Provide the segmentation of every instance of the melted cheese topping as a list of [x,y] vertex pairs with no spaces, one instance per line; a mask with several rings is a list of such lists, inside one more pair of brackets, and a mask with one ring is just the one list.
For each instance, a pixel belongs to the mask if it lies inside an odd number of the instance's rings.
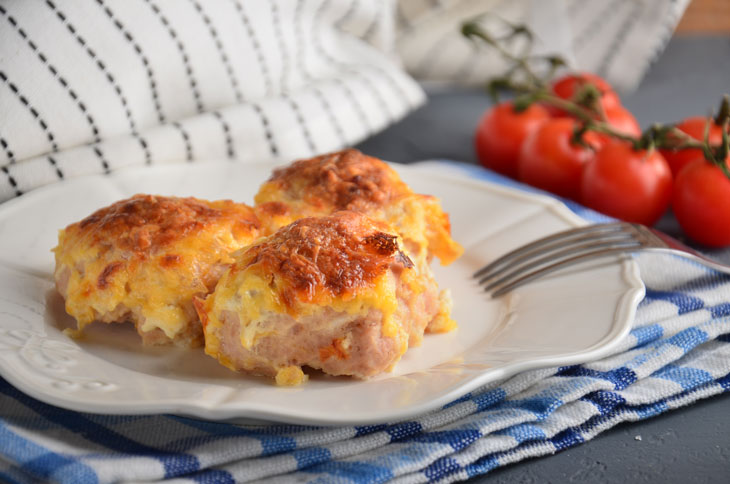
[[[416,294],[423,291],[423,282],[410,261],[400,250],[396,237],[386,236],[366,218],[351,212],[340,212],[334,216],[303,219],[237,253],[236,261],[221,278],[215,291],[197,307],[203,318],[207,353],[226,364],[226,356],[221,354],[220,330],[223,326],[226,312],[236,314],[240,325],[240,343],[243,348],[253,349],[260,338],[271,335],[271,326],[265,323],[272,315],[286,314],[297,320],[321,313],[326,308],[352,316],[365,316],[375,309],[382,317],[382,336],[402,342],[398,349],[400,356],[406,351],[408,336],[399,309],[395,276],[391,268],[399,267],[399,279]],[[295,264],[294,268],[285,266]]]
[[302,371],[301,367],[294,365],[281,368],[277,371],[275,378],[276,384],[280,386],[291,386],[298,385],[308,380],[308,376]]
[[58,245],[54,250],[56,257],[56,279],[61,293],[66,297],[66,311],[77,320],[79,329],[96,320],[108,322],[134,320],[140,332],[149,332],[159,328],[169,340],[189,330],[189,325],[197,319],[192,306],[193,296],[207,293],[215,284],[225,265],[233,261],[229,253],[250,243],[258,234],[258,222],[250,207],[228,201],[207,202],[194,199],[182,199],[138,195],[101,210],[89,217],[60,231]]
[[442,290],[439,295],[439,309],[433,320],[431,322],[428,327],[428,332],[433,333],[442,333],[449,332],[457,328],[457,324],[451,317],[451,312],[453,308],[453,301],[449,290]]
[[438,257],[443,265],[448,265],[463,253],[463,248],[451,238],[449,217],[443,211],[437,198],[431,196],[415,194],[386,163],[352,149],[294,162],[288,166],[276,170],[270,179],[262,185],[255,197],[256,209],[264,223],[265,233],[273,233],[279,228],[303,217],[328,215],[341,210],[354,210],[392,225],[405,242],[410,256],[427,258]]

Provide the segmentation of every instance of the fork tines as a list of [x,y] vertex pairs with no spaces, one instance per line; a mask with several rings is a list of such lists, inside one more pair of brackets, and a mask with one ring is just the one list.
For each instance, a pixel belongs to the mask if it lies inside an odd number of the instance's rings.
[[496,297],[538,277],[570,265],[595,258],[625,252],[631,252],[643,246],[640,235],[632,224],[624,223],[612,223],[606,224],[590,225],[557,233],[520,247],[504,255],[476,272],[474,276],[484,288]]

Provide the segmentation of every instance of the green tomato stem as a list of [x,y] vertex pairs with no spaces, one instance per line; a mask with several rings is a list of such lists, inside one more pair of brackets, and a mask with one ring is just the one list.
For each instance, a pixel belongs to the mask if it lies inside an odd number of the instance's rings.
[[533,100],[545,103],[560,109],[570,114],[583,123],[584,128],[581,132],[592,131],[608,135],[631,143],[635,150],[642,149],[642,139],[615,130],[611,125],[606,122],[595,119],[596,114],[588,109],[576,103],[561,98],[545,91],[532,93]]

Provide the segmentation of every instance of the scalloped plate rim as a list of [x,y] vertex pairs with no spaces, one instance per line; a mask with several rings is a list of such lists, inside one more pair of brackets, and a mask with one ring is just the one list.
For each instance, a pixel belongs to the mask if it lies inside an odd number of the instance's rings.
[[[499,366],[468,379],[459,385],[422,403],[375,415],[351,413],[343,417],[325,413],[296,411],[286,412],[268,410],[253,402],[244,402],[245,406],[220,404],[209,401],[190,402],[178,399],[145,401],[130,403],[109,402],[91,403],[72,398],[59,398],[12,371],[12,366],[0,352],[0,374],[19,390],[43,402],[72,410],[104,414],[176,414],[211,420],[248,419],[313,425],[336,425],[367,424],[402,420],[434,410],[485,384],[512,376],[523,371],[553,366],[580,364],[609,354],[629,332],[638,304],[644,296],[644,286],[640,276],[637,263],[631,258],[617,260],[627,287],[616,307],[611,332],[593,346],[570,353],[542,357]],[[428,164],[394,165],[402,173],[414,172],[426,177],[436,176],[451,183],[462,184],[537,204],[561,217],[569,225],[586,224],[584,220],[559,201],[549,196],[525,192],[483,180],[468,178],[464,174],[436,172]],[[23,204],[33,204],[35,199],[50,194],[55,190],[62,193],[74,184],[83,184],[87,180],[100,179],[100,174],[73,178],[66,184],[56,184],[40,188],[21,197],[7,202],[0,206],[0,220],[6,212],[23,208]],[[143,175],[151,175],[150,168],[137,167],[116,171],[110,176],[125,176],[137,171]],[[151,169],[158,171],[176,171],[192,165],[160,165]],[[231,163],[220,161],[198,162],[194,165],[223,166]],[[276,166],[275,162],[261,162],[247,165]]]

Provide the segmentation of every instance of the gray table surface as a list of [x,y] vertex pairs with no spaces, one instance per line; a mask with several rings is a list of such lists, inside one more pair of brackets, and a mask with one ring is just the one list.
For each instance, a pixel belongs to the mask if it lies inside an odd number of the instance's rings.
[[[730,483],[730,394],[723,394],[642,422],[619,425],[586,443],[552,456],[529,460],[499,469],[485,476],[476,478],[475,482],[502,483],[594,482],[611,483],[636,482],[659,483]],[[707,113],[717,105],[722,94],[730,92],[730,36],[673,37],[665,51],[651,68],[638,90],[622,97],[623,102],[636,116],[643,127],[654,121],[671,122],[693,115]],[[405,163],[434,158],[476,163],[472,137],[478,119],[490,103],[482,92],[472,89],[449,88],[430,92],[428,104],[385,131],[357,146],[366,153],[392,161]],[[680,233],[671,214],[667,214],[657,225],[664,230],[675,235]],[[711,252],[713,256],[730,264],[730,249]]]

